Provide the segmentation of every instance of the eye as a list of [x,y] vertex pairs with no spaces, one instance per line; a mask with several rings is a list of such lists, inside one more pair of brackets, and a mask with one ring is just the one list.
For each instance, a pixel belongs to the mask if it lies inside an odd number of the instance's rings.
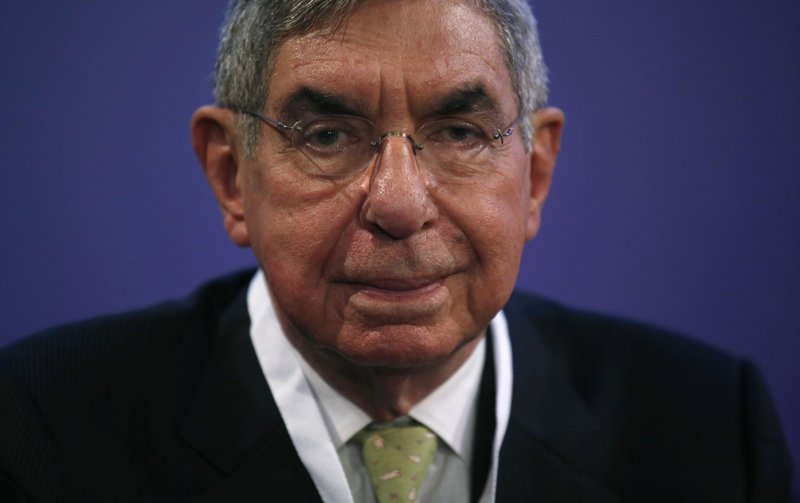
[[328,129],[326,130],[322,130],[313,134],[313,135],[308,141],[313,144],[328,147],[333,146],[339,143],[339,140],[343,133],[340,131],[332,129]]
[[299,137],[295,143],[298,147],[305,148],[315,153],[328,154],[339,153],[359,144],[364,138],[363,126],[353,120],[339,117],[325,117],[312,120],[306,124],[299,126],[296,133]]
[[480,127],[468,121],[455,119],[446,119],[433,122],[424,126],[419,130],[423,133],[424,142],[444,148],[470,149],[482,147],[487,143],[486,135]]
[[450,141],[461,142],[468,141],[474,134],[469,128],[454,126],[445,131],[446,141]]

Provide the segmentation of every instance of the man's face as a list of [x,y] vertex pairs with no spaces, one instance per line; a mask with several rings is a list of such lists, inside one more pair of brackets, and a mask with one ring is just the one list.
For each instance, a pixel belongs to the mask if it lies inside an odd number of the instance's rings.
[[[539,207],[531,202],[530,158],[518,132],[505,140],[509,145],[497,152],[491,170],[456,183],[436,179],[412,151],[410,143],[402,137],[385,138],[373,161],[358,175],[339,181],[315,177],[298,168],[298,163],[309,161],[272,128],[264,126],[255,159],[238,161],[247,239],[265,272],[276,309],[291,337],[331,351],[359,365],[409,367],[443,360],[480,334],[508,298],[513,287],[524,242],[535,234]],[[420,125],[438,117],[437,109],[448,106],[469,117],[496,116],[494,127],[506,126],[519,115],[508,70],[490,21],[474,9],[456,0],[363,2],[335,34],[317,32],[287,40],[279,49],[264,113],[290,123],[298,119],[292,110],[330,106],[320,102],[336,102],[335,112],[344,107],[371,120],[379,131],[405,131],[412,135]]]

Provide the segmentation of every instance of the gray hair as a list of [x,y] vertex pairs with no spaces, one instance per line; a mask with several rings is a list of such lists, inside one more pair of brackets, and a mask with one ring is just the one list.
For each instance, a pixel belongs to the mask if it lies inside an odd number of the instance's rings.
[[[345,22],[359,0],[231,0],[223,25],[214,73],[215,97],[221,106],[260,111],[264,108],[278,48],[288,38],[305,34],[315,29],[330,29],[332,33]],[[534,111],[547,103],[547,72],[542,55],[534,16],[526,0],[468,0],[486,15],[495,25],[504,58],[510,73],[518,109],[521,113]],[[251,158],[255,151],[261,121],[246,114],[239,114],[239,126],[245,155]],[[533,132],[530,114],[525,113],[519,127],[526,149],[530,148]]]

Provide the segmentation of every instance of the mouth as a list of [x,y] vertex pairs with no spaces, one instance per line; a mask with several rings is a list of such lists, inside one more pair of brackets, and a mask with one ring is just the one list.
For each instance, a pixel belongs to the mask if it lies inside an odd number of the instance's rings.
[[367,279],[346,282],[349,291],[348,304],[358,312],[366,320],[378,322],[405,323],[431,316],[440,311],[448,304],[450,295],[449,290],[445,283],[447,277],[435,277],[431,278],[395,278]]
[[406,295],[417,293],[422,293],[440,286],[444,281],[444,277],[436,277],[434,278],[390,278],[372,279],[348,282],[352,286],[365,292],[365,293]]

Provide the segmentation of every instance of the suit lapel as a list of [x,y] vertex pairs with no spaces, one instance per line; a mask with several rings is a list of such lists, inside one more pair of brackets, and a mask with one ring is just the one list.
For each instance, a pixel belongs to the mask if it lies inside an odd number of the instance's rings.
[[288,435],[257,360],[249,335],[250,320],[247,311],[245,288],[220,319],[217,337],[193,403],[185,419],[181,432],[182,438],[219,471],[222,478],[196,501],[250,501],[256,498],[266,501],[320,501],[314,485],[302,464]]
[[604,457],[609,450],[603,446],[603,430],[589,408],[571,384],[565,362],[547,347],[531,320],[530,306],[520,307],[513,299],[504,311],[508,320],[514,355],[514,383],[511,416],[501,452],[497,502],[520,499],[520,495],[529,495],[530,501],[545,502],[607,502],[618,501],[617,497],[596,481],[606,463]]
[[477,400],[477,409],[470,477],[471,487],[471,499],[473,503],[479,501],[484,491],[491,466],[494,440],[494,433],[496,429],[496,384],[492,333],[490,327],[487,332],[486,339],[486,353]]

